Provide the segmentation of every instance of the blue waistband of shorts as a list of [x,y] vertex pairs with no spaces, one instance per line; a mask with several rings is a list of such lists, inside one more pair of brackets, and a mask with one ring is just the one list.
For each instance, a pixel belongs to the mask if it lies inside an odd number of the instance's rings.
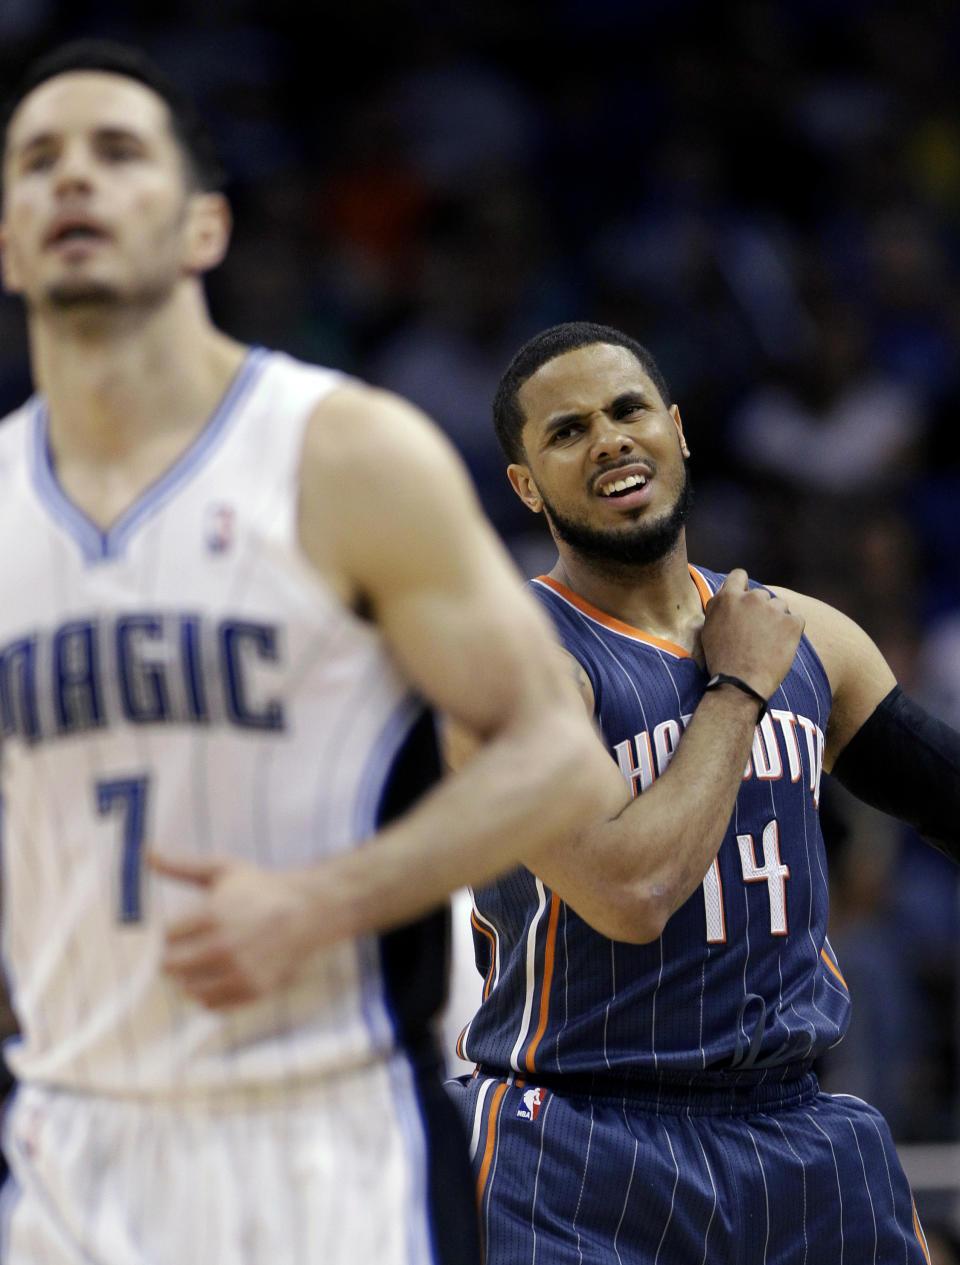
[[664,1114],[738,1115],[792,1108],[813,1100],[820,1092],[819,1082],[809,1063],[801,1063],[758,1069],[693,1072],[648,1072],[627,1076],[593,1073],[553,1074],[536,1072],[522,1076],[483,1065],[478,1068],[478,1075],[506,1079],[525,1086],[541,1087],[567,1097],[626,1101],[642,1109]]

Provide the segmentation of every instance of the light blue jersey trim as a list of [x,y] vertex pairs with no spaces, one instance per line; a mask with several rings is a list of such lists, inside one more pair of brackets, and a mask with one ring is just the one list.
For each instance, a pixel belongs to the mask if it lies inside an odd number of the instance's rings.
[[31,418],[33,439],[32,470],[34,485],[41,500],[61,527],[77,541],[86,562],[94,564],[121,556],[126,545],[141,525],[157,513],[208,458],[223,437],[240,404],[259,378],[268,355],[265,349],[257,347],[250,350],[217,408],[201,432],[188,448],[105,532],[74,504],[61,487],[52,464],[48,438],[48,412],[45,404],[38,399]]
[[[371,751],[366,768],[359,784],[354,816],[354,835],[357,840],[363,840],[375,832],[381,799],[396,757],[424,710],[423,700],[413,695],[407,695],[392,711]],[[384,988],[379,959],[379,936],[366,936],[357,941],[362,967],[361,1006],[364,1020],[375,1047],[388,1048],[395,1043],[395,1030],[384,995]]]
[[402,698],[391,712],[371,749],[364,771],[359,781],[355,803],[353,827],[356,839],[363,839],[378,827],[377,816],[384,791],[392,770],[394,761],[412,730],[427,708],[423,699],[412,693]]
[[[397,1116],[407,1149],[411,1187],[409,1192],[410,1210],[406,1228],[407,1250],[410,1264],[436,1260],[427,1215],[427,1148],[414,1074],[408,1057],[402,1050],[390,1060],[388,1071],[394,1091]],[[414,727],[424,714],[425,702],[416,695],[408,695],[400,701],[388,718],[372,750],[358,788],[354,819],[355,837],[363,840],[375,831],[381,800],[396,758]],[[395,1041],[394,1025],[385,998],[379,959],[379,937],[367,936],[358,940],[358,951],[362,965],[361,1006],[365,1022],[375,1044]]]
[[436,1258],[428,1213],[429,1199],[427,1176],[428,1160],[424,1121],[421,1114],[415,1080],[415,1074],[407,1057],[402,1055],[390,1061],[388,1070],[398,1111],[398,1119],[407,1148],[409,1183],[409,1213],[406,1226],[407,1249],[409,1265],[416,1265],[420,1262],[436,1262]]
[[[8,957],[7,940],[9,919],[5,919],[0,930],[0,969],[7,984],[10,1005],[16,1013],[16,977]],[[4,801],[2,791],[0,791],[0,874],[4,873],[6,866],[6,842],[4,832],[5,821],[4,816]],[[3,1039],[2,1048],[4,1056],[22,1044],[22,1037],[18,1031]],[[6,1256],[0,1253],[0,1262],[6,1261]],[[7,1107],[8,1109],[12,1096],[8,1096]]]
[[10,1144],[9,1140],[10,1118],[17,1094],[17,1086],[10,1088],[0,1116],[0,1145],[8,1159],[7,1173],[0,1190],[0,1261],[8,1262],[10,1258],[10,1248],[11,1228],[14,1211],[21,1197],[20,1187],[9,1165]]
[[21,1197],[20,1189],[12,1173],[8,1172],[0,1190],[0,1260],[6,1262],[10,1261],[10,1245],[13,1215]]

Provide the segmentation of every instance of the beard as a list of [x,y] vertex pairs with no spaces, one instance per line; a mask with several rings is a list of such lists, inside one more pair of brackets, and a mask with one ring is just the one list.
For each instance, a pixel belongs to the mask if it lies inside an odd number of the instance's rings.
[[111,309],[120,303],[120,295],[115,288],[105,283],[85,280],[73,282],[59,282],[49,289],[46,296],[47,305],[53,310],[63,312],[73,311],[86,307],[97,309]]
[[155,311],[172,292],[174,286],[168,277],[139,279],[135,288],[126,289],[109,281],[92,278],[60,279],[49,286],[37,308],[68,321],[75,332],[96,337],[121,326],[129,328]]
[[651,522],[640,519],[621,529],[597,528],[569,519],[548,502],[541,490],[540,494],[548,521],[557,539],[562,541],[580,555],[602,569],[645,568],[660,562],[674,550],[684,528],[693,499],[689,468],[684,462],[684,482],[672,507],[658,519]]

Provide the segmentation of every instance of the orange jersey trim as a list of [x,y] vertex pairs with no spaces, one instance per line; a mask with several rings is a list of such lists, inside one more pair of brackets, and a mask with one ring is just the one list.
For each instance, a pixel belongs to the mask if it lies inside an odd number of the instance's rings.
[[490,943],[491,963],[485,979],[483,993],[483,1000],[487,1000],[492,983],[496,967],[496,944],[495,937],[489,929],[481,924],[477,918],[474,910],[471,909],[471,925],[488,939]]
[[823,960],[829,969],[849,993],[849,987],[845,979],[837,966],[833,962],[827,953],[822,947],[820,955]]
[[706,580],[702,575],[693,565],[688,563],[688,570],[697,588],[703,607],[706,608],[707,603],[711,600],[713,593]]
[[544,971],[541,991],[540,1010],[538,1026],[525,1055],[524,1063],[528,1072],[535,1071],[534,1057],[547,1025],[549,1006],[549,997],[555,961],[557,931],[559,916],[560,902],[555,893],[551,893],[551,905],[547,929],[544,959]]
[[915,1200],[912,1197],[913,1222],[915,1231],[917,1238],[920,1243],[927,1265],[932,1265],[928,1247],[926,1242],[924,1233],[921,1226],[916,1208]]
[[[675,656],[682,658],[691,658],[690,653],[682,647],[668,640],[660,638],[619,620],[596,607],[560,582],[547,575],[536,576],[536,581],[548,587],[594,621],[618,633],[660,648]],[[711,599],[712,593],[706,581],[694,567],[688,564],[688,570],[696,586],[703,606]]]
[[486,1134],[483,1157],[477,1181],[478,1205],[482,1208],[484,1195],[494,1154],[497,1128],[498,1107],[507,1089],[507,1083],[503,1082],[494,1090],[487,1116]]

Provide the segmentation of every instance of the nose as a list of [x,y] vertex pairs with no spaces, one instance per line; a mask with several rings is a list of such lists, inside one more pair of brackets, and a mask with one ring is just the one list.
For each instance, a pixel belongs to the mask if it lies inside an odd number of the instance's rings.
[[630,453],[634,450],[634,442],[630,435],[622,430],[615,421],[603,413],[595,419],[590,449],[590,458],[597,463]]
[[91,163],[83,146],[77,143],[65,146],[58,157],[54,186],[57,193],[61,195],[78,190],[88,191],[92,183]]

